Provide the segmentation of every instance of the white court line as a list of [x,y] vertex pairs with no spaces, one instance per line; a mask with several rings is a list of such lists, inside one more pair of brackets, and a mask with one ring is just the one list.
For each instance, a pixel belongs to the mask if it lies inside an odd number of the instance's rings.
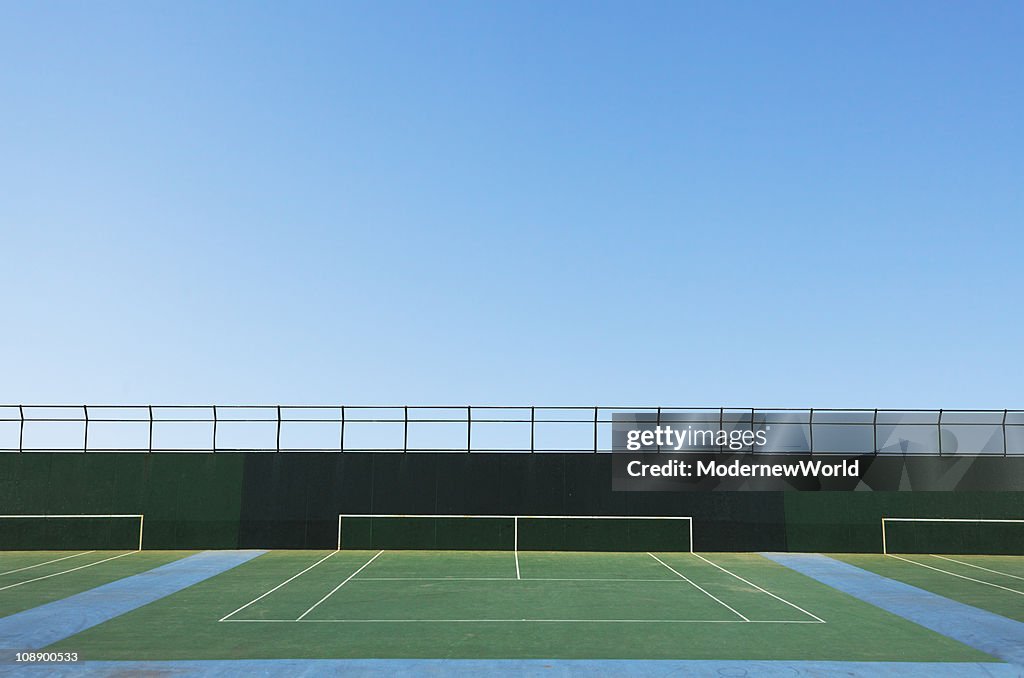
[[694,552],[693,555],[724,572],[732,576],[762,592],[784,603],[817,620],[817,623],[828,623],[816,615],[785,599],[738,575]]
[[1021,595],[1024,595],[1024,591],[1011,588],[959,574],[938,568],[889,553],[887,556],[922,567],[947,574],[959,578],[997,588]]
[[648,554],[658,562],[705,594],[713,599],[740,617],[745,622],[750,622],[750,620],[738,611],[698,585],[688,578],[670,566],[652,553],[648,552]]
[[930,554],[934,557],[978,569],[1008,577],[1020,580],[1024,580],[1024,577],[1003,572],[988,568],[962,561],[936,554]]
[[564,581],[583,582],[587,581],[604,582],[657,582],[678,584],[680,579],[674,578],[642,579],[636,578],[528,578],[517,579],[509,577],[361,577],[355,582],[388,581],[542,581]]
[[252,600],[225,616],[218,621],[222,622],[226,621],[232,616],[243,610],[279,589],[303,574],[307,572],[334,555],[340,551],[331,551],[329,554],[312,565],[308,567]]
[[381,555],[385,551],[381,550],[350,575],[327,594],[299,616],[295,621],[300,621],[318,606],[326,600],[349,581]]
[[227,624],[418,624],[548,624],[819,624],[808,620],[552,620],[511,619],[507,620],[227,620]]
[[12,570],[4,572],[0,572],[0,576],[1,576],[35,568],[45,565],[88,554],[96,552],[92,550],[63,557]]
[[107,558],[84,565],[59,572],[46,575],[8,585],[0,588],[1,591],[42,580],[76,571],[90,567],[119,558],[139,552],[140,551],[133,551]]
[[516,578],[517,580],[521,579],[519,559],[518,556],[518,550],[514,551],[515,557]]

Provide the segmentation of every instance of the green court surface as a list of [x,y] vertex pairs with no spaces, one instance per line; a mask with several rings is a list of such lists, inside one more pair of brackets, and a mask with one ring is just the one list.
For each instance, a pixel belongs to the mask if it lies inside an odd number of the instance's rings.
[[48,649],[80,652],[90,659],[389,658],[507,658],[782,659],[988,662],[993,657],[841,592],[753,553],[616,553],[472,551],[341,551],[272,551],[204,581],[67,638]]
[[0,551],[0,617],[5,616],[73,595],[122,578],[141,573],[192,554],[194,551]]
[[901,581],[957,601],[1013,619],[1024,622],[1024,556],[1007,556],[928,554],[846,554],[833,557],[883,576]]

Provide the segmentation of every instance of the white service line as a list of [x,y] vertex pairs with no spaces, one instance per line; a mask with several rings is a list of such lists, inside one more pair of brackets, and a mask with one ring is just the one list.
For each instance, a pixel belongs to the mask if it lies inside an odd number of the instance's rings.
[[922,567],[947,574],[959,578],[997,588],[1021,595],[1024,595],[1024,591],[1011,588],[959,574],[938,568],[889,553],[887,556]]
[[107,558],[84,565],[59,572],[46,575],[8,585],[0,588],[1,591],[38,581],[84,569],[90,567],[119,558],[139,552],[140,551],[133,551]]
[[318,606],[326,600],[349,581],[381,555],[385,551],[381,550],[372,557],[358,569],[350,575],[343,581],[326,595],[299,616],[295,621],[300,621]]
[[[389,581],[518,581],[511,577],[456,577],[360,577],[356,582]],[[633,582],[656,583],[673,583],[678,584],[678,578],[660,578],[656,579],[642,578],[559,578],[525,577],[519,581],[535,581],[544,582],[563,581],[584,582],[588,581],[601,582],[617,582],[628,583]]]
[[307,572],[337,553],[339,551],[331,551],[328,555],[269,590],[218,620],[221,622],[226,621],[232,616],[243,610],[279,589],[303,574]]
[[936,554],[930,554],[935,557],[952,562],[993,573],[1012,578],[1020,580],[1024,580],[1024,577],[1003,572],[988,568],[962,561]]
[[819,624],[808,620],[641,620],[555,620],[514,619],[510,620],[228,620],[227,624],[520,624],[524,623],[533,624]]
[[748,618],[688,578],[670,566],[652,553],[648,552],[648,554],[658,562],[705,594],[737,615],[745,622],[751,622]]
[[28,566],[4,572],[0,572],[0,576],[14,573],[30,569],[76,557],[96,552],[94,550],[84,552],[62,557]]
[[819,623],[828,623],[816,615],[785,599],[732,572],[721,566],[694,552],[691,554],[711,565],[762,592],[788,605],[813,618]]

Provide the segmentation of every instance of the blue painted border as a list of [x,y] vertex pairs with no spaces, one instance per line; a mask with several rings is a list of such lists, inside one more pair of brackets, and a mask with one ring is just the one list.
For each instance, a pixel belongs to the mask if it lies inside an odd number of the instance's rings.
[[1001,616],[874,573],[820,554],[764,553],[763,556],[843,592],[1008,662],[1024,667],[1024,623]]
[[197,676],[223,678],[262,676],[310,677],[328,675],[358,676],[362,678],[409,678],[425,676],[460,678],[505,678],[514,676],[528,678],[647,678],[651,676],[694,676],[698,678],[714,678],[755,676],[767,678],[816,678],[839,675],[849,678],[890,678],[895,675],[911,678],[1018,678],[1023,674],[1020,667],[998,663],[932,663],[809,661],[651,660],[409,660],[355,659],[293,660],[142,661],[95,661],[72,665],[43,665],[17,668],[19,676],[51,676],[55,678],[108,678],[138,675],[152,675],[180,677]]
[[207,551],[184,558],[147,571],[118,580],[75,595],[11,615],[0,619],[0,660],[9,660],[12,652],[37,650],[162,598],[233,568],[266,552],[261,550],[246,551]]

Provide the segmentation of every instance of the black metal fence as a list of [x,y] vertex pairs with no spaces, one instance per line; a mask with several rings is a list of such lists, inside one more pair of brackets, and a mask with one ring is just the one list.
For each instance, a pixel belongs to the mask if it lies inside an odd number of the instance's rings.
[[12,405],[0,407],[0,452],[131,452],[142,453],[301,452],[604,453],[623,450],[619,433],[633,422],[643,426],[662,425],[711,428],[723,431],[767,431],[766,444],[742,450],[754,453],[1024,455],[1024,410],[931,410],[737,408],[466,406],[378,406],[128,405]]

